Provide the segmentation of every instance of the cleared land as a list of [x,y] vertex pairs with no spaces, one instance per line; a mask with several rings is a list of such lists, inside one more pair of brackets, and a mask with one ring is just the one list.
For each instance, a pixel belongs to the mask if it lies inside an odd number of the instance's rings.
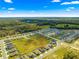
[[21,39],[16,39],[11,42],[15,45],[15,46],[19,52],[19,53],[23,54],[27,54],[38,48],[43,47],[47,45],[49,41],[44,37],[39,35],[33,35],[35,36],[31,36],[30,39],[23,38]]

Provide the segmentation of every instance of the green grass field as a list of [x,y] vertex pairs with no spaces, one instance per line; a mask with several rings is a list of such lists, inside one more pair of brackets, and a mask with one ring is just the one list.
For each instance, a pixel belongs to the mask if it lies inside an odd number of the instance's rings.
[[37,49],[37,48],[46,46],[48,44],[48,40],[44,37],[39,35],[33,35],[35,36],[31,36],[30,39],[24,39],[26,38],[20,39],[16,39],[12,41],[12,42],[21,54],[27,54],[31,52],[35,49]]

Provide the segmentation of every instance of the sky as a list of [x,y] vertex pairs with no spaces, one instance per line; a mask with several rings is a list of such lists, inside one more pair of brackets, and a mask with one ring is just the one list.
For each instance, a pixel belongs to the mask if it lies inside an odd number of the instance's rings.
[[0,17],[79,17],[79,0],[0,0]]

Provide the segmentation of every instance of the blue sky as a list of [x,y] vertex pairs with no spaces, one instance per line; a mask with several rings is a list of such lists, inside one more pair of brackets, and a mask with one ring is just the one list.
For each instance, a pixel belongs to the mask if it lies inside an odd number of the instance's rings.
[[0,17],[21,17],[19,16],[23,17],[21,16],[26,17],[79,17],[79,0],[0,0]]

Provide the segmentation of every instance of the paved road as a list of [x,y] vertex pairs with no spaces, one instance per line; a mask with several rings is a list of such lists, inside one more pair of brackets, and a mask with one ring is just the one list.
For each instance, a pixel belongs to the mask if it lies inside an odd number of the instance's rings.
[[8,55],[7,55],[5,47],[4,40],[0,40],[1,47],[2,53],[2,59],[8,59]]

